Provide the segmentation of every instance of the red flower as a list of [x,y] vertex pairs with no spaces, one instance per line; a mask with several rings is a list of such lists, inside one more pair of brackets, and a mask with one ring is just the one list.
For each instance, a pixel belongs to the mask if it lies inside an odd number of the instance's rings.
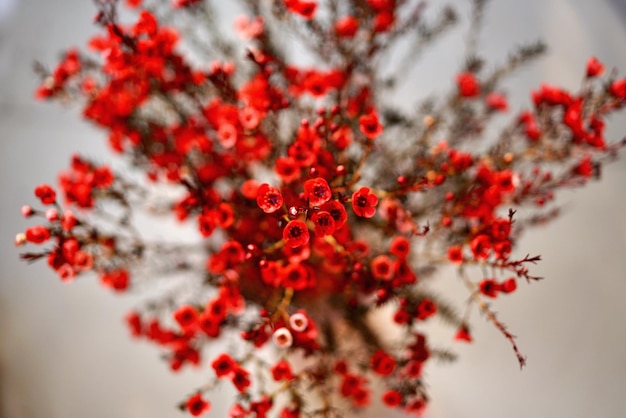
[[392,260],[388,256],[384,255],[379,255],[372,260],[371,264],[371,268],[372,274],[376,279],[383,280],[391,280],[394,272]]
[[281,275],[280,285],[286,288],[291,288],[297,291],[305,289],[309,287],[310,281],[309,273],[305,267],[301,264],[289,264],[282,270]]
[[382,396],[382,400],[386,406],[390,407],[391,408],[399,406],[402,402],[403,397],[401,393],[395,390],[389,390],[385,392],[384,392]]
[[359,118],[359,124],[360,130],[367,139],[373,140],[383,132],[383,127],[378,118],[377,114],[373,112],[364,115]]
[[508,104],[505,96],[501,94],[492,92],[488,94],[485,98],[485,102],[488,107],[493,110],[502,111],[506,111],[508,108]]
[[35,188],[35,196],[41,200],[42,204],[46,205],[53,204],[56,200],[56,194],[54,190],[50,186],[46,184],[42,184]]
[[432,300],[428,299],[424,299],[417,305],[417,313],[416,315],[419,320],[424,320],[437,313],[437,306]]
[[50,238],[50,232],[46,227],[42,226],[35,226],[28,228],[25,232],[26,240],[31,243],[40,244],[46,241]]
[[313,1],[309,0],[284,0],[285,6],[292,13],[300,15],[306,19],[311,20],[315,13],[317,7],[317,3]]
[[604,72],[604,66],[595,56],[591,56],[593,57],[590,57],[587,63],[586,74],[588,78],[596,77],[600,75]]
[[216,221],[214,214],[209,212],[206,212],[199,215],[197,219],[198,221],[198,229],[203,237],[207,237],[211,236],[214,230],[216,225],[215,221]]
[[338,20],[335,24],[335,32],[338,36],[342,37],[351,38],[355,35],[359,27],[359,22],[355,17],[351,16],[344,16]]
[[189,305],[182,305],[173,314],[174,318],[183,329],[186,330],[195,327],[198,318],[198,314],[195,308]]
[[218,356],[211,364],[211,366],[214,370],[218,378],[226,376],[233,372],[237,366],[237,364],[233,358],[229,354],[223,353]]
[[583,177],[588,178],[593,175],[595,171],[593,162],[590,155],[584,156],[574,168],[574,173]]
[[327,212],[331,215],[335,222],[335,230],[339,229],[346,223],[347,219],[347,213],[344,205],[337,201],[333,200],[322,205],[320,209]]
[[476,78],[473,73],[468,72],[458,74],[457,79],[457,83],[459,94],[463,97],[470,98],[479,95],[480,91],[480,86]]
[[299,409],[293,409],[283,408],[280,414],[280,418],[300,418],[301,414]]
[[242,393],[249,387],[251,383],[249,375],[249,372],[242,368],[238,366],[234,371],[232,378],[232,382],[239,392]]
[[275,164],[275,170],[278,175],[283,183],[291,183],[299,178],[301,174],[301,170],[300,167],[295,159],[291,157],[277,157]]
[[210,409],[210,403],[203,399],[200,393],[192,396],[188,399],[186,403],[186,407],[190,414],[194,416],[199,416],[209,411]]
[[362,217],[369,218],[373,217],[376,211],[376,206],[378,202],[378,198],[372,193],[370,193],[370,189],[366,187],[362,187],[356,192],[352,196],[352,205],[354,213],[358,216]]
[[220,323],[221,321],[210,313],[205,311],[199,316],[198,321],[198,325],[201,330],[208,336],[212,338],[217,338],[220,333]]
[[257,204],[265,213],[274,213],[282,207],[283,203],[283,198],[280,190],[264,182],[257,190],[256,198]]
[[454,339],[458,341],[472,342],[472,338],[470,334],[469,330],[466,325],[462,325],[458,330],[456,334],[455,335]]
[[331,235],[335,230],[335,221],[333,217],[329,213],[325,211],[317,211],[312,215],[311,219],[315,226],[315,235],[320,236]]
[[140,315],[134,311],[130,311],[125,318],[126,322],[130,329],[132,336],[137,337],[142,336],[143,327]]
[[117,291],[123,291],[127,289],[130,283],[129,276],[128,272],[124,269],[118,269],[105,272],[100,276],[101,282],[104,286],[111,288]]
[[289,247],[298,247],[307,244],[310,238],[308,229],[306,225],[303,221],[297,220],[291,220],[286,226],[283,231],[283,237],[285,241],[285,245]]
[[497,297],[497,293],[501,290],[501,286],[493,279],[483,279],[479,285],[479,289],[482,294],[489,297],[493,298]]
[[515,278],[511,277],[512,278],[509,278],[503,282],[502,282],[500,286],[503,293],[511,293],[515,291],[517,287],[517,283]]
[[330,200],[332,196],[332,192],[326,180],[320,177],[308,180],[304,183],[305,197],[309,202],[310,206],[320,206]]
[[370,364],[374,372],[382,376],[387,376],[391,374],[394,370],[396,366],[396,360],[391,356],[384,351],[379,349],[372,356],[370,360]]
[[388,31],[392,27],[395,22],[395,18],[393,13],[386,11],[381,11],[375,15],[374,22],[374,31],[379,33]]
[[410,244],[407,238],[400,236],[395,236],[390,245],[390,252],[398,258],[402,259],[406,258],[409,253],[410,249]]
[[472,240],[470,244],[470,248],[473,254],[475,259],[484,259],[488,258],[491,248],[491,241],[489,237],[485,234],[481,234],[476,237]]
[[293,379],[293,374],[290,365],[287,361],[283,359],[270,368],[274,381],[282,381],[280,380],[288,381]]
[[263,395],[260,401],[251,402],[250,407],[250,412],[253,413],[255,418],[266,418],[268,411],[273,407],[273,402],[271,398],[266,395]]
[[611,94],[616,97],[622,99],[626,99],[626,77],[621,79],[616,80],[610,85],[609,90],[610,94]]
[[411,318],[409,313],[405,310],[401,309],[401,310],[396,311],[393,318],[394,322],[398,324],[404,324],[408,323]]

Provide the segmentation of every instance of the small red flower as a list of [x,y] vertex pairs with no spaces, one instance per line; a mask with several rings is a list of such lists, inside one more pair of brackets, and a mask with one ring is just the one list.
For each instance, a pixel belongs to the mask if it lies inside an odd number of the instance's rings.
[[124,269],[114,270],[105,272],[100,276],[101,282],[104,286],[112,289],[119,292],[126,290],[128,287],[130,282],[130,278],[128,272]]
[[393,13],[388,11],[381,11],[375,15],[374,22],[374,31],[378,33],[389,31],[395,22],[395,18]]
[[288,381],[293,379],[293,374],[290,365],[287,361],[283,359],[270,368],[274,381],[282,381],[280,380]]
[[203,399],[200,393],[192,396],[188,399],[186,403],[186,407],[190,414],[194,416],[199,416],[209,411],[210,409],[210,403]]
[[362,187],[356,192],[352,196],[352,205],[354,213],[358,216],[362,217],[369,218],[373,217],[376,211],[376,206],[378,202],[378,198],[374,194],[370,192],[370,189],[366,187]]
[[189,305],[182,305],[173,314],[174,318],[183,329],[186,330],[192,328],[196,325],[198,314],[195,308]]
[[501,94],[492,92],[488,94],[485,98],[485,102],[488,107],[492,110],[502,111],[506,111],[508,108],[508,104],[505,96]]
[[594,165],[592,159],[590,155],[585,155],[587,156],[582,157],[578,164],[574,168],[574,173],[583,177],[588,178],[592,176],[595,172]]
[[399,309],[401,310],[396,311],[392,320],[396,323],[401,325],[409,322],[411,318],[409,313],[405,310],[403,309]]
[[395,236],[390,245],[390,252],[397,257],[401,259],[406,258],[409,253],[410,249],[410,244],[407,238],[403,236]]
[[327,212],[331,215],[335,222],[335,229],[339,229],[346,223],[347,219],[347,213],[344,205],[337,201],[332,200],[322,205],[320,209]]
[[309,273],[305,267],[301,264],[288,264],[281,272],[280,285],[286,288],[291,288],[297,291],[307,289],[305,288],[309,287],[310,281]]
[[308,229],[306,225],[303,221],[297,220],[291,220],[286,226],[283,231],[283,237],[286,242],[285,245],[289,247],[298,247],[307,244],[310,238]]
[[275,164],[275,170],[278,175],[283,183],[291,183],[299,178],[301,174],[301,170],[300,167],[295,159],[291,157],[277,157]]
[[501,289],[501,286],[493,279],[484,279],[479,283],[479,288],[480,292],[484,295],[492,298],[496,298],[498,293]]
[[360,130],[367,139],[373,140],[383,132],[383,127],[378,118],[377,114],[373,112],[364,115],[359,118],[359,124]]
[[372,274],[376,279],[383,280],[391,280],[393,276],[394,272],[393,263],[389,257],[385,255],[379,255],[372,260],[371,264],[371,268]]
[[626,77],[621,79],[616,80],[610,85],[609,90],[610,94],[618,98],[625,99],[626,99]]
[[470,244],[470,248],[473,254],[475,259],[484,259],[488,258],[491,248],[491,241],[489,237],[485,234],[481,234],[476,237],[472,240]]
[[416,315],[419,320],[424,320],[437,313],[437,306],[432,300],[428,299],[424,299],[417,305],[417,313]]
[[320,236],[331,235],[335,230],[335,221],[333,217],[328,212],[324,211],[317,211],[312,215],[311,219],[315,226],[315,235]]
[[283,203],[283,197],[279,189],[264,183],[257,188],[257,193],[256,197],[257,205],[266,213],[274,213],[282,207]]
[[310,206],[320,206],[330,200],[332,196],[332,192],[326,180],[320,177],[316,178],[307,180],[304,184],[305,198],[308,199]]
[[135,311],[131,311],[126,315],[125,319],[126,323],[130,329],[131,333],[133,337],[138,337],[142,335],[143,327],[141,318],[139,314]]
[[201,235],[205,238],[211,236],[216,226],[216,220],[214,214],[210,212],[205,212],[201,214],[197,217],[198,225],[198,229]]
[[370,364],[374,372],[382,376],[387,376],[391,374],[394,370],[396,366],[396,360],[391,356],[384,351],[379,349],[372,356],[370,360]]
[[335,24],[335,32],[338,36],[342,37],[351,38],[355,35],[359,27],[359,22],[355,17],[351,16],[344,16],[338,20]]
[[382,400],[385,405],[391,408],[399,406],[402,402],[403,397],[401,393],[395,390],[389,390],[385,392],[384,392],[382,396]]
[[301,16],[307,20],[313,19],[315,12],[317,8],[317,4],[315,1],[307,0],[284,0],[285,7],[292,13],[297,14]]
[[249,376],[249,372],[241,367],[237,367],[234,371],[232,378],[232,383],[237,389],[240,393],[244,392],[251,384],[250,378]]
[[479,95],[480,91],[480,85],[474,74],[469,72],[458,74],[457,79],[457,83],[459,94],[463,97],[470,98]]
[[500,286],[503,293],[511,293],[515,291],[517,287],[517,283],[515,278],[511,277],[502,282]]
[[461,327],[460,327],[455,335],[454,340],[460,341],[471,342],[472,342],[472,338],[470,333],[469,330],[466,325],[461,325]]
[[591,56],[593,57],[590,57],[587,63],[586,73],[587,77],[591,78],[599,76],[604,72],[604,66],[595,56]]
[[211,364],[211,366],[214,370],[218,378],[220,378],[228,375],[234,371],[237,365],[235,361],[229,354],[223,353],[218,356]]
[[25,234],[26,240],[31,243],[40,244],[46,241],[50,238],[50,232],[46,227],[42,226],[34,226],[26,229]]
[[46,184],[42,184],[35,188],[35,196],[41,200],[42,204],[46,205],[53,204],[56,200],[56,194],[54,190],[50,186]]

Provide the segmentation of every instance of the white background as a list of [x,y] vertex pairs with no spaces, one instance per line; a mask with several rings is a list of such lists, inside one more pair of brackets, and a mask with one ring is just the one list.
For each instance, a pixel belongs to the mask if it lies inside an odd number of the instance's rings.
[[[61,48],[80,45],[92,30],[93,7],[89,1],[0,0],[0,72],[0,416],[10,418],[54,418],[171,417],[180,416],[173,406],[210,373],[205,371],[171,374],[154,347],[130,340],[121,319],[133,301],[108,294],[89,278],[66,287],[42,264],[29,266],[18,261],[18,251],[12,245],[13,236],[29,224],[18,215],[21,204],[34,202],[31,189],[37,184],[54,180],[74,150],[105,158],[104,135],[80,121],[76,110],[35,103],[31,96],[37,81],[30,68],[34,59],[53,65]],[[534,271],[548,280],[520,288],[519,292],[494,306],[515,335],[529,363],[521,373],[507,342],[477,315],[473,315],[475,343],[453,346],[462,358],[454,365],[432,365],[426,369],[433,399],[428,418],[623,417],[626,410],[626,328],[624,324],[626,285],[626,189],[624,185],[626,164],[620,161],[605,170],[602,181],[583,190],[560,194],[567,210],[561,219],[541,231],[534,231],[520,243],[519,252],[541,253],[545,259]],[[544,81],[576,89],[588,56],[595,54],[610,67],[619,68],[626,75],[625,22],[619,2],[572,0],[493,0],[481,41],[490,58],[503,58],[512,45],[541,37],[551,45],[550,55],[513,78],[507,85],[518,106],[527,102],[527,92]],[[458,52],[463,34],[447,37],[438,50],[424,56],[428,64],[409,81],[417,97],[425,86],[447,86],[460,62]],[[451,299],[463,300],[464,294],[454,274],[441,275],[442,287]],[[626,124],[616,120],[610,131],[614,137],[625,136]],[[212,416],[223,417],[225,407],[216,396]],[[453,331],[438,331],[436,339],[448,343]]]

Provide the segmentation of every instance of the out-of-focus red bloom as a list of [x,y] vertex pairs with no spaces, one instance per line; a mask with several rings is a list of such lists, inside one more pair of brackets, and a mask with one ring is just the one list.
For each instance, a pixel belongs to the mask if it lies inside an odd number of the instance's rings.
[[387,376],[391,374],[396,366],[396,360],[391,356],[382,350],[377,350],[372,356],[370,360],[370,364],[374,372],[378,374],[383,376]]
[[378,118],[378,115],[373,112],[368,114],[364,115],[359,118],[359,125],[361,133],[368,139],[372,140],[381,135],[383,131],[383,127]]
[[210,410],[210,403],[203,399],[200,393],[199,393],[192,396],[188,399],[186,403],[186,407],[189,412],[192,416],[199,416],[206,413]]
[[41,200],[42,204],[47,205],[55,203],[56,199],[56,194],[54,190],[50,186],[46,184],[39,185],[35,189],[35,196]]
[[121,292],[127,289],[130,283],[130,277],[127,270],[123,269],[112,270],[103,272],[100,277],[102,284],[106,287],[108,287],[116,291]]
[[474,74],[469,72],[458,74],[457,79],[457,84],[459,93],[461,97],[470,98],[478,96],[480,93],[480,85],[477,79]]
[[338,36],[347,38],[351,38],[355,35],[358,30],[359,26],[359,22],[355,17],[351,16],[344,16],[338,20],[335,24],[335,32]]
[[603,64],[594,56],[593,56],[588,59],[587,63],[586,72],[586,76],[590,78],[599,76],[603,74],[604,70],[605,69]]
[[25,232],[25,236],[27,241],[35,244],[40,244],[47,241],[50,237],[50,233],[49,229],[43,226],[34,226],[28,228]]

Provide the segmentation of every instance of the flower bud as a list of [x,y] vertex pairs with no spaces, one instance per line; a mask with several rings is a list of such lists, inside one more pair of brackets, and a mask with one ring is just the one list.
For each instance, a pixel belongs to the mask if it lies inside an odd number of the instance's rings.
[[58,211],[54,208],[50,208],[46,211],[45,215],[46,219],[50,222],[53,222],[59,220],[59,218]]
[[25,244],[27,240],[26,237],[27,236],[23,233],[19,233],[15,235],[14,245],[17,246],[21,246]]
[[287,348],[291,346],[293,342],[293,336],[287,328],[282,327],[276,330],[273,335],[273,339],[275,344],[280,348]]
[[308,326],[308,320],[306,316],[304,314],[300,313],[296,313],[292,315],[291,315],[289,319],[289,324],[291,328],[292,329],[297,332],[301,332],[305,330]]
[[34,213],[34,211],[31,206],[27,205],[23,205],[25,206],[22,206],[21,211],[22,216],[27,217],[29,217],[33,215]]

